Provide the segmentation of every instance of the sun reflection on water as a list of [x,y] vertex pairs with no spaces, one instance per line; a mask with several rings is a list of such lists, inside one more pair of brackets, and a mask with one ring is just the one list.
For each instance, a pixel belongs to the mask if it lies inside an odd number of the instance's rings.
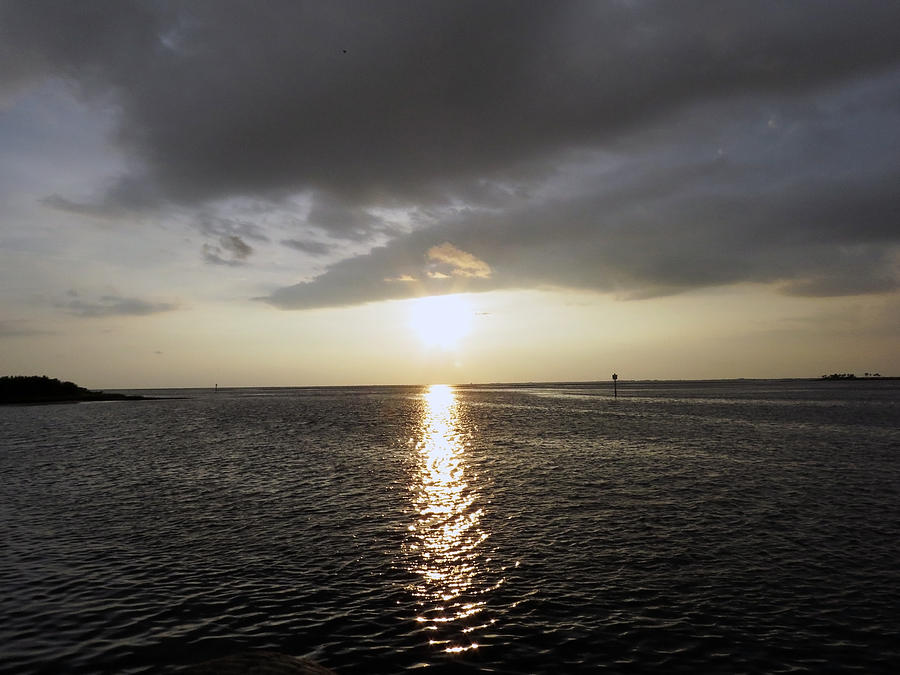
[[[453,629],[461,638],[484,623],[478,616],[485,607],[479,576],[484,567],[483,553],[480,548],[487,535],[481,524],[483,510],[479,504],[480,494],[477,482],[466,463],[466,426],[461,419],[456,394],[450,386],[433,384],[425,394],[420,439],[416,446],[418,466],[411,488],[416,518],[409,528],[408,558],[410,569],[419,577],[413,591],[420,603],[420,610],[416,619],[426,630]],[[434,639],[431,643],[442,647],[450,654],[479,648],[473,639],[458,640],[448,634],[447,639]]]

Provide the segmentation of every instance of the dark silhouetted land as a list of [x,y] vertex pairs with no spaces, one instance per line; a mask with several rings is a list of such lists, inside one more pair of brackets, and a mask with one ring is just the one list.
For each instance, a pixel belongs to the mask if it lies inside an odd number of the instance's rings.
[[63,381],[45,376],[2,376],[0,380],[0,404],[35,404],[94,401],[150,400],[142,396],[108,393],[100,391],[92,391],[68,381]]

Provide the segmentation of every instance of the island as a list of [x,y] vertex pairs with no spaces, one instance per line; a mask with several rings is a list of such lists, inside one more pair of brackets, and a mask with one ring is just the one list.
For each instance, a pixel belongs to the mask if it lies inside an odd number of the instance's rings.
[[44,376],[1,376],[0,381],[0,405],[27,405],[57,403],[68,403],[92,401],[113,401],[154,400],[149,397],[92,391],[70,382]]

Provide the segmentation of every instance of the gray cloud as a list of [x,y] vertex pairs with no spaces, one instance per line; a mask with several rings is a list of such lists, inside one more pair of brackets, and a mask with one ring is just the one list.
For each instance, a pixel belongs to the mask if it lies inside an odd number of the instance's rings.
[[71,291],[66,295],[70,299],[57,303],[58,307],[75,316],[86,318],[99,318],[117,316],[145,316],[170,311],[177,309],[177,305],[171,303],[153,302],[138,298],[130,298],[112,295],[102,296],[95,300],[81,300],[76,292]]
[[316,241],[308,240],[288,239],[281,242],[284,245],[299,251],[315,256],[322,256],[327,255],[333,251],[334,246]]
[[474,276],[456,276],[449,274],[433,274],[434,269],[427,253],[440,242],[429,243],[430,233],[419,232],[395,241],[391,246],[378,247],[365,255],[340,261],[313,280],[277,290],[268,298],[259,298],[281,308],[300,309],[334,306],[345,306],[380,300],[397,299],[425,295],[467,291],[489,290],[496,286],[491,279]]
[[223,249],[229,252],[233,258],[240,260],[245,260],[253,252],[253,248],[248,245],[239,237],[235,235],[220,238],[220,243]]
[[345,203],[334,197],[320,192],[318,193],[306,218],[306,224],[310,227],[330,234],[331,236],[349,240],[359,240],[367,238],[377,232],[388,229],[383,220],[371,214],[358,206]]
[[[116,142],[133,158],[132,168],[94,206],[54,194],[45,204],[78,212],[177,206],[201,211],[217,200],[246,199],[277,205],[300,193],[311,201],[285,245],[317,256],[337,252],[320,241],[383,244],[364,255],[339,261],[313,280],[273,291],[269,302],[287,308],[340,305],[449,289],[581,287],[641,298],[709,285],[749,282],[777,283],[788,293],[819,296],[896,290],[900,164],[900,4],[885,2],[510,2],[383,2],[270,2],[254,4],[222,1],[188,3],[21,1],[0,5],[0,83],[11,90],[50,75],[77,82],[83,95],[112,98],[121,110]],[[207,263],[241,265],[251,253],[225,242],[267,238],[263,225],[243,217],[208,221],[205,232],[219,242],[203,247]],[[491,275],[427,278],[428,251],[446,243],[484,263]],[[416,216],[405,231],[376,215],[377,207],[407,209]]]
[[217,265],[236,266],[244,265],[254,249],[236,235],[228,235],[220,237],[217,245],[204,244],[203,249],[204,260],[208,263]]
[[229,218],[202,212],[196,219],[194,223],[201,233],[222,239],[227,239],[233,237],[237,239],[248,239],[260,242],[270,241],[260,226],[246,218]]
[[[489,265],[492,276],[474,283],[454,278],[453,290],[554,287],[600,290],[634,298],[675,293],[692,288],[746,282],[777,283],[785,293],[812,296],[887,292],[898,288],[900,198],[895,187],[900,180],[899,129],[880,120],[895,110],[883,100],[885,90],[900,85],[900,76],[890,75],[862,84],[850,84],[818,99],[815,106],[799,106],[773,99],[748,104],[738,101],[692,108],[666,122],[619,139],[609,152],[577,160],[575,181],[564,181],[559,193],[538,194],[501,210],[464,210],[393,241],[368,255],[341,261],[313,280],[276,291],[269,300],[280,307],[300,308],[404,297],[424,292],[440,292],[440,286],[384,283],[405,275],[421,280],[426,252],[446,241]],[[770,127],[773,109],[778,110],[783,128]],[[709,120],[729,120],[709,126]]]
[[196,200],[238,194],[293,191],[302,186],[322,187],[366,202],[409,193],[418,196],[441,180],[468,178],[506,169],[515,160],[544,155],[575,144],[593,143],[697,101],[755,92],[795,92],[896,64],[900,8],[893,3],[745,2],[698,3],[494,2],[385,2],[374,12],[363,2],[269,2],[258,5],[223,1],[185,4],[122,2],[9,2],[3,7],[9,79],[20,80],[23,72],[65,73],[89,87],[111,90],[123,105],[120,139],[145,161],[146,179],[157,183],[169,199]]

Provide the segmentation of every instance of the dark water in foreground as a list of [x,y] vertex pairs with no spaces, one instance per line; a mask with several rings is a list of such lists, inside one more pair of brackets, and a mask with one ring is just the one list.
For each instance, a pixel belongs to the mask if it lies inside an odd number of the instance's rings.
[[301,389],[188,390],[184,400],[0,408],[0,672],[151,672],[256,647],[311,657],[343,673],[392,673],[429,665],[423,672],[898,672],[900,653],[900,382],[749,382],[621,384],[615,402],[606,386]]

